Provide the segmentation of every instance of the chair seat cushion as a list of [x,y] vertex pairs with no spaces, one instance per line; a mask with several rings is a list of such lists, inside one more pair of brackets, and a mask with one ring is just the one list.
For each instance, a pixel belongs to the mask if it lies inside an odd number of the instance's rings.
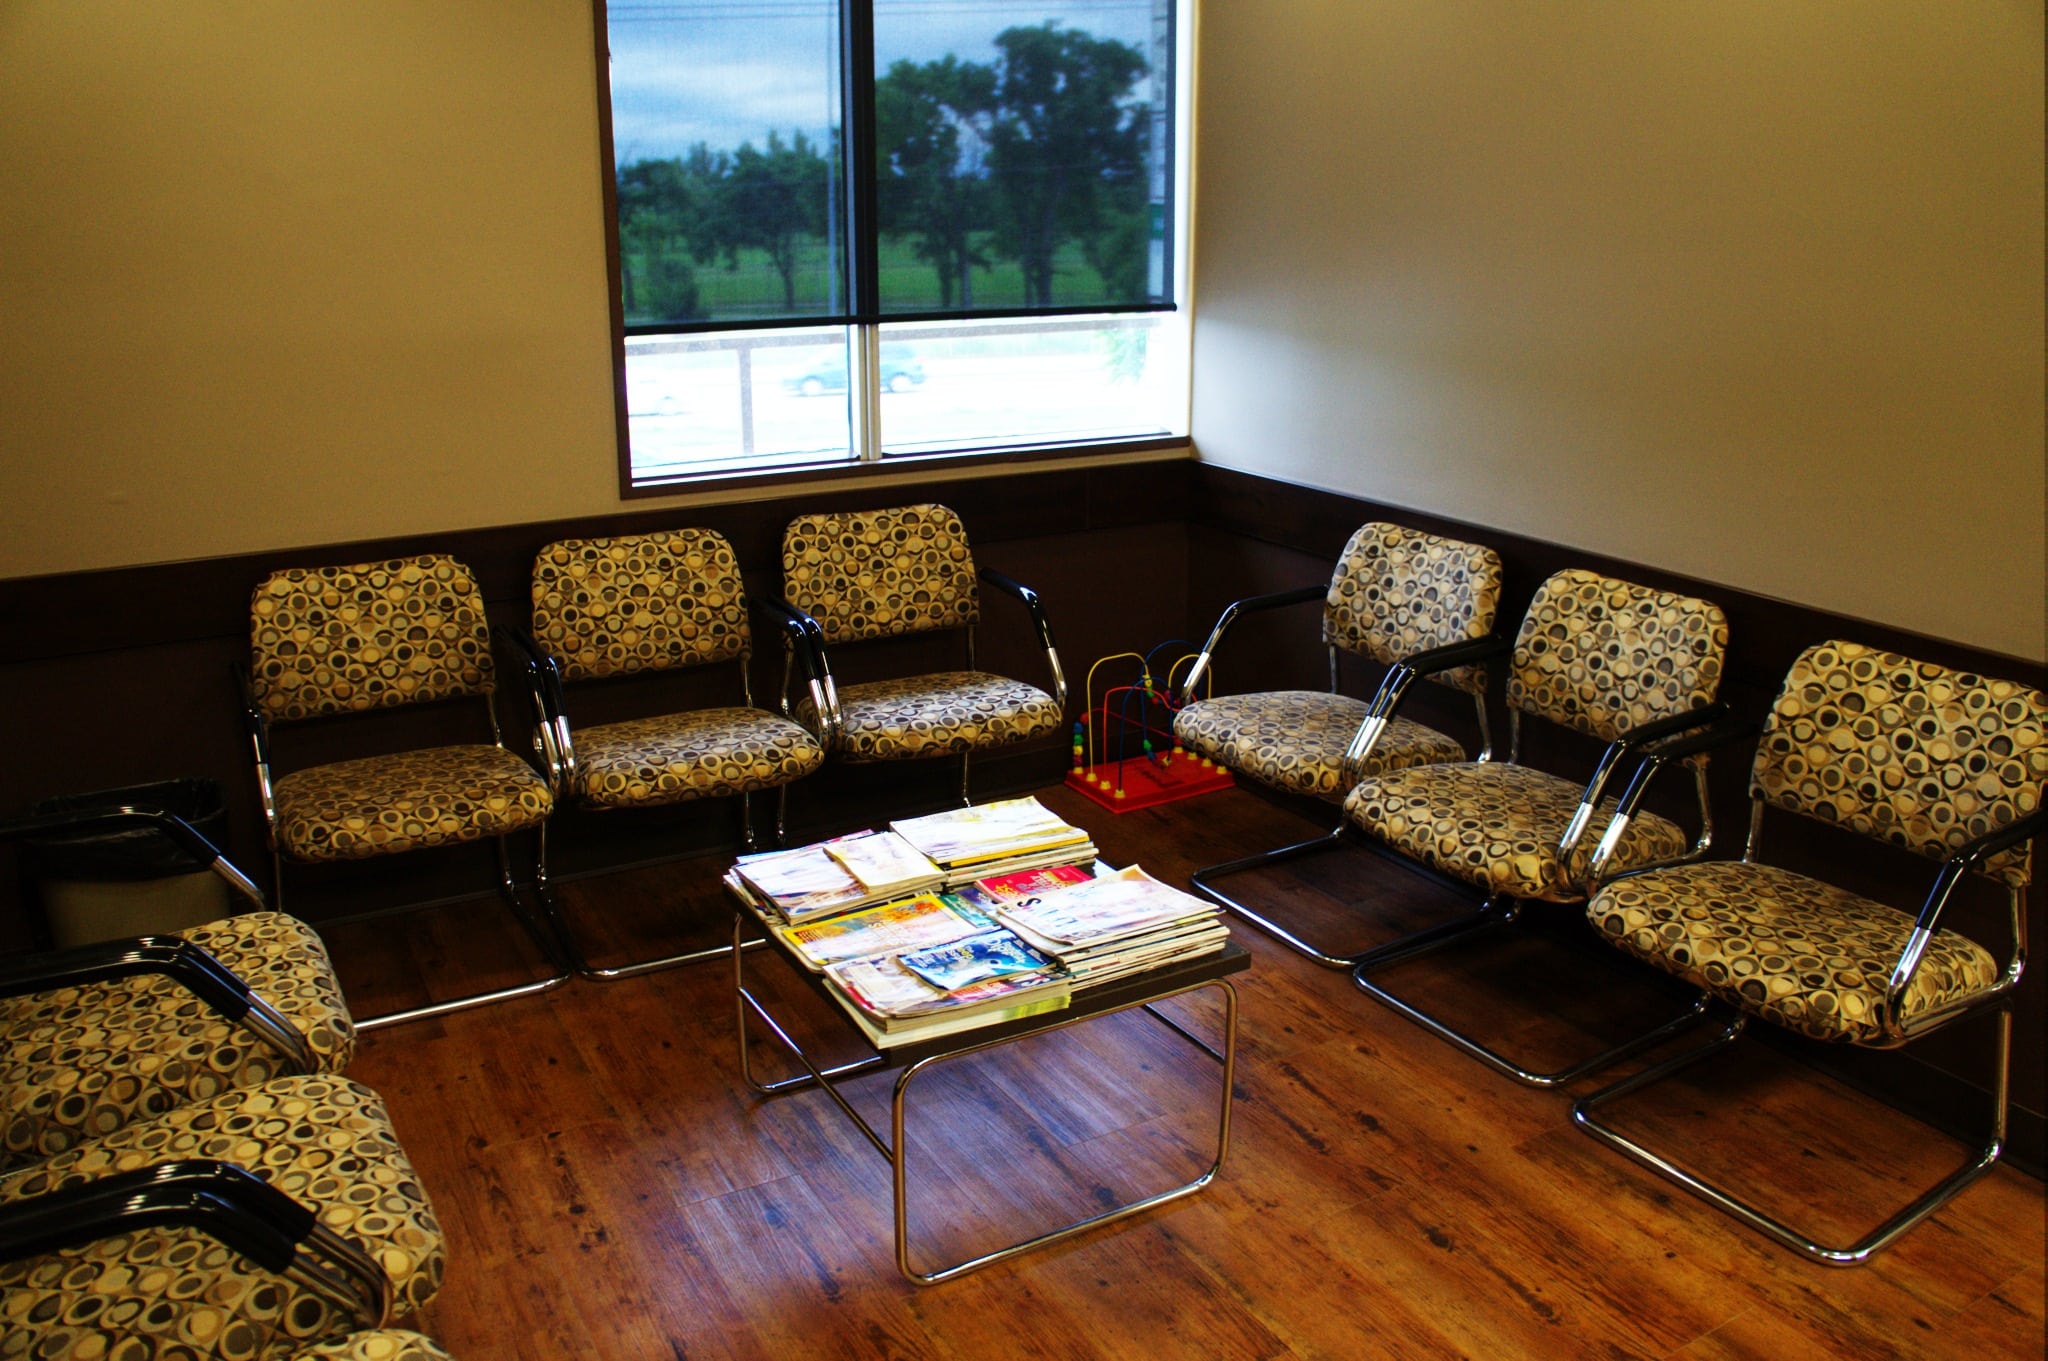
[[[175,980],[156,973],[0,1000],[0,1170],[46,1158],[130,1124],[224,1092],[291,1074],[288,1059],[249,1031],[223,1018]],[[321,939],[310,927],[284,914],[264,912],[232,917],[177,933],[201,945],[296,1025],[322,1071],[339,1071],[353,1055],[354,1029]]]
[[[376,1094],[339,1076],[282,1078],[167,1113],[0,1178],[0,1205],[176,1159],[215,1159],[240,1165],[314,1211],[320,1223],[364,1248],[389,1277],[393,1315],[404,1315],[426,1303],[440,1287],[444,1263],[442,1236],[430,1204]],[[233,1359],[289,1357],[308,1344],[339,1340],[365,1325],[320,1298],[265,1270],[196,1229],[146,1228],[0,1265],[0,1336],[31,1339],[25,1356],[71,1358],[137,1355]],[[161,1349],[130,1350],[120,1339],[156,1335]]]
[[811,733],[793,721],[754,707],[729,707],[650,717],[581,729],[573,734],[577,763],[574,792],[581,801],[599,808],[656,805],[708,797],[734,795],[783,785],[813,772],[823,761],[823,750]]
[[[1915,926],[1912,915],[1776,866],[1709,861],[1611,882],[1588,903],[1588,917],[1609,942],[1749,1012],[1816,1039],[1861,1044],[1884,1043],[1886,983]],[[1957,932],[1938,930],[1902,1000],[1900,1022],[1906,1023],[1995,985],[2001,973],[1990,952]]]
[[[1366,702],[1343,695],[1312,691],[1282,691],[1224,696],[1191,704],[1174,717],[1174,737],[1187,749],[1273,787],[1334,802],[1341,800],[1350,787],[1343,777],[1343,755],[1369,710]],[[1383,730],[1368,759],[1366,773],[1374,774],[1424,764],[1464,761],[1466,753],[1456,741],[1422,724],[1398,716]]]
[[[1566,864],[1559,859],[1556,848],[1583,795],[1583,786],[1526,766],[1500,762],[1425,765],[1364,780],[1347,796],[1343,811],[1351,824],[1397,851],[1493,894],[1555,902],[1582,901],[1585,869],[1616,802],[1609,798],[1595,813]],[[1648,812],[1637,812],[1609,864],[1614,871],[1686,854],[1689,839],[1676,824]]]
[[[850,763],[921,758],[1015,744],[1059,730],[1064,717],[1052,696],[1027,684],[983,672],[948,672],[851,685],[838,691],[843,730],[838,756]],[[807,697],[799,706],[798,718],[814,730],[818,727],[815,712]]]
[[505,835],[538,825],[552,810],[552,797],[546,784],[526,761],[496,745],[457,745],[351,760],[299,770],[278,780],[274,790],[277,847],[285,857],[306,862],[360,859]]

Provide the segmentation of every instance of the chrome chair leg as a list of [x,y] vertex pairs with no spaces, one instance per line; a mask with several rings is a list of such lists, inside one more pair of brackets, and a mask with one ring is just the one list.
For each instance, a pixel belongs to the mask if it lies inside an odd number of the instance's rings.
[[2005,1147],[2011,1041],[2010,1003],[1998,1008],[1997,1062],[1991,1129],[1987,1142],[1962,1166],[1853,1243],[1843,1247],[1825,1246],[1723,1188],[1718,1187],[1598,1119],[1595,1114],[1601,1107],[1651,1085],[1718,1052],[1740,1036],[1748,1018],[1740,1015],[1711,1040],[1582,1098],[1572,1107],[1573,1122],[1600,1142],[1688,1190],[1724,1212],[1813,1261],[1838,1268],[1865,1263],[1984,1174],[1998,1161]]
[[1500,1073],[1524,1085],[1541,1089],[1558,1088],[1656,1045],[1698,1023],[1706,1013],[1709,1001],[1703,994],[1685,1010],[1654,1028],[1555,1071],[1539,1072],[1467,1035],[1368,978],[1371,972],[1433,952],[1466,939],[1511,927],[1520,919],[1521,903],[1493,894],[1470,914],[1411,934],[1367,952],[1355,959],[1351,975],[1356,986],[1369,996]]
[[1335,848],[1343,840],[1344,824],[1321,836],[1196,870],[1189,877],[1194,891],[1265,932],[1306,957],[1331,968],[1351,968],[1357,961],[1358,956],[1341,956],[1329,954],[1216,888],[1215,880],[1250,869],[1277,864]]
[[[573,974],[554,935],[538,921],[517,890],[504,837],[493,838],[499,864],[499,890],[523,928],[548,962],[549,974],[544,978],[508,987],[356,1020],[355,1025],[358,1033],[446,1015],[507,1000],[548,992],[566,983]],[[540,832],[544,875],[544,828]]]
[[961,806],[966,807],[973,806],[969,790],[969,780],[971,751],[963,750],[960,754],[960,790]]
[[566,956],[569,971],[576,977],[601,982],[618,981],[701,961],[727,957],[731,952],[731,946],[720,944],[679,953],[648,958],[615,966],[598,966],[591,963],[553,892],[546,869],[544,843],[542,853],[537,860],[533,883],[534,895]]

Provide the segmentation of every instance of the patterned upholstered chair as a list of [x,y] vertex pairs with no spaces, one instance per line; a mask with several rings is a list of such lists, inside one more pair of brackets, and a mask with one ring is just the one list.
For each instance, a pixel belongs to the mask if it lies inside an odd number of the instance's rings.
[[20,1354],[55,1359],[136,1355],[220,1358],[289,1358],[387,1325],[431,1300],[442,1279],[444,1246],[432,1209],[376,1095],[338,1076],[282,1078],[183,1107],[0,1177],[0,1336],[29,1344]]
[[[1631,956],[1670,972],[1736,1013],[1719,1036],[1579,1101],[1573,1117],[1589,1133],[1812,1259],[1839,1266],[1866,1261],[1996,1163],[2005,1141],[2012,1000],[2026,957],[2023,891],[2031,877],[2031,841],[2048,829],[2048,695],[2018,684],[1951,670],[1846,642],[1823,642],[1796,659],[1764,725],[1751,772],[1752,820],[1744,857],[1622,875],[1593,895],[1586,912],[1603,937]],[[1823,1042],[1889,1049],[1988,1010],[1996,1012],[1993,1113],[1987,1142],[1963,1167],[1847,1248],[1826,1247],[1599,1120],[1600,1108],[1721,1050],[1755,1017]],[[1757,859],[1766,808],[1802,815],[1940,861],[1940,868],[1917,916]],[[2011,908],[2005,961],[1941,920],[1958,885],[1972,873],[2005,890]],[[1629,812],[1656,769],[1645,765],[1622,801]]]
[[[1173,736],[1187,750],[1276,789],[1336,803],[1364,776],[1423,764],[1466,760],[1467,751],[1457,740],[1394,711],[1418,676],[1472,696],[1484,761],[1491,760],[1484,666],[1454,665],[1457,657],[1488,649],[1500,592],[1501,562],[1493,550],[1385,523],[1369,523],[1351,535],[1328,584],[1240,600],[1225,608],[1187,675]],[[1322,635],[1329,654],[1330,690],[1259,692],[1195,699],[1213,657],[1233,624],[1245,614],[1322,599]],[[1325,836],[1196,870],[1192,887],[1310,958],[1331,967],[1349,968],[1357,958],[1332,955],[1215,888],[1217,879],[1338,845],[1344,822]],[[1361,655],[1387,669],[1371,703],[1338,692],[1340,651]]]
[[176,933],[93,945],[8,962],[0,971],[0,1173],[65,1151],[80,1143],[233,1087],[254,1086],[277,1076],[339,1071],[353,1055],[354,1028],[319,936],[301,922],[266,910],[259,891],[186,822],[158,810],[126,809],[25,820],[0,826],[0,840],[128,825],[156,826],[252,901],[253,911]]
[[[1067,689],[1048,622],[1036,593],[998,572],[976,569],[959,516],[943,506],[924,504],[865,512],[800,517],[787,525],[782,549],[785,599],[813,623],[820,658],[832,647],[916,634],[961,630],[965,637],[966,669],[835,687],[827,667],[822,697],[802,700],[795,716],[822,739],[829,756],[852,763],[959,756],[962,802],[968,801],[969,753],[1026,742],[1061,730]],[[979,619],[979,582],[1020,599],[1029,612],[1050,669],[1054,692],[974,669],[975,627]]]
[[[754,706],[748,672],[752,641],[747,600],[734,552],[723,536],[708,530],[688,529],[640,536],[556,542],[541,549],[532,572],[533,634],[525,643],[550,715],[539,733],[557,799],[591,810],[643,808],[736,795],[741,805],[744,844],[756,848],[750,796],[770,788],[778,793],[776,835],[782,836],[782,800],[789,784],[817,769],[825,755],[813,733],[789,718]],[[684,710],[583,727],[571,724],[564,687],[733,663],[739,705]],[[728,952],[728,946],[601,968],[591,966],[564,923],[563,934],[580,973],[613,980]],[[809,658],[810,642],[802,626],[791,624],[796,654]]]
[[[556,944],[519,897],[506,849],[506,837],[539,828],[554,806],[545,773],[504,746],[491,700],[495,682],[491,637],[480,592],[470,569],[443,554],[338,567],[289,569],[269,575],[252,593],[251,667],[245,678],[245,708],[281,901],[284,863],[317,864],[379,857],[491,839],[498,855],[499,888],[549,963],[545,978],[357,1021],[361,1030],[431,1016],[554,988],[569,976]],[[278,775],[272,753],[272,730],[291,723],[342,720],[389,708],[463,701],[481,710],[488,742],[459,742],[320,764]]]
[[[1515,922],[1526,902],[1581,903],[1594,888],[1596,847],[1587,841],[1588,830],[1606,826],[1615,801],[1608,788],[1621,764],[1726,717],[1716,701],[1727,634],[1725,615],[1708,601],[1649,589],[1582,570],[1566,570],[1539,585],[1510,651],[1505,693],[1511,723],[1507,761],[1419,765],[1363,779],[1343,803],[1348,824],[1380,846],[1484,895],[1477,910],[1452,922],[1412,934],[1364,954],[1353,969],[1359,988],[1508,1076],[1534,1087],[1557,1086],[1665,1038],[1699,1019],[1699,1005],[1647,1034],[1553,1073],[1535,1073],[1401,999],[1370,976],[1379,968]],[[1703,752],[1685,758],[1695,777],[1700,832],[1691,841],[1677,823],[1645,812],[1597,845],[1601,873],[1675,862],[1704,856],[1712,835]],[[1581,784],[1519,762],[1525,720],[1533,717],[1606,744],[1590,779]]]

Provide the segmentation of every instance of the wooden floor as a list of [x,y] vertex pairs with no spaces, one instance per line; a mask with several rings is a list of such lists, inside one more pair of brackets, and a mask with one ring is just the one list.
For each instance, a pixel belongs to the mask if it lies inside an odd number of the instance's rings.
[[[381,1093],[439,1211],[450,1258],[445,1290],[417,1322],[461,1358],[1082,1357],[2040,1357],[2043,1353],[2043,1186],[2001,1167],[1866,1269],[1811,1267],[1607,1151],[1569,1125],[1568,1098],[1501,1080],[1324,971],[1239,923],[1255,964],[1241,976],[1241,1040],[1230,1156],[1217,1182],[1187,1200],[928,1290],[903,1280],[893,1266],[888,1167],[820,1092],[754,1099],[738,1075],[730,966],[710,963],[609,985],[588,984],[367,1036],[351,1073]],[[911,1224],[922,1260],[971,1254],[1194,1175],[1212,1138],[1219,1067],[1144,1014],[1129,1012],[936,1070],[910,1135],[922,1195]],[[1699,1087],[1672,1082],[1629,1117],[1661,1130],[1711,1171],[1726,1169],[1776,1208],[1854,1234],[1959,1161],[1960,1147],[1747,1041]],[[1403,968],[1393,981],[1539,1056],[1589,1042],[1585,1032],[1670,1004],[1656,984],[1625,966],[1542,935]],[[1092,830],[1104,856],[1184,885],[1189,869],[1322,830],[1241,790],[1116,817],[1057,789],[1045,801]],[[1351,949],[1448,908],[1439,888],[1361,852],[1346,851],[1233,881]],[[706,861],[570,884],[563,895],[601,960],[717,939],[727,914]],[[412,985],[413,966],[445,984],[511,938],[489,903],[334,932],[337,957],[360,1010]],[[862,1109],[885,1119],[890,1077],[860,1082]],[[1217,1006],[1176,1003],[1191,1025],[1215,1028]],[[839,1034],[828,1014],[803,1010],[819,1037]],[[779,966],[755,953],[749,965],[771,987]],[[781,1074],[782,1057],[757,1041],[757,1064]]]

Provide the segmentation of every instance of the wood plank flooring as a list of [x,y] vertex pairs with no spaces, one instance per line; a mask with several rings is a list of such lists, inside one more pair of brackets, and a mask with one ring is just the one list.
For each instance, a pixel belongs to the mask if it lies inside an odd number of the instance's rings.
[[[1239,977],[1241,1038],[1231,1152],[1218,1181],[1195,1197],[929,1290],[902,1280],[893,1266],[888,1167],[820,1092],[755,1099],[738,1075],[730,966],[714,962],[614,984],[591,984],[366,1036],[351,1074],[381,1092],[441,1216],[450,1254],[446,1288],[417,1321],[461,1358],[1018,1358],[1157,1357],[2027,1357],[2043,1355],[2043,1186],[2001,1167],[1867,1269],[1812,1267],[1619,1158],[1570,1127],[1567,1095],[1526,1090],[1496,1076],[1240,922],[1254,968]],[[932,1070],[910,1135],[921,1198],[911,1220],[920,1261],[975,1253],[1194,1175],[1212,1142],[1219,1067],[1142,1013],[1127,1013]],[[1671,1082],[1629,1115],[1787,1212],[1854,1234],[1960,1161],[1960,1146],[1752,1042],[1692,1083]],[[1399,987],[1535,1057],[1563,1057],[1671,1004],[1655,979],[1542,934],[1401,967]],[[1044,800],[1092,831],[1105,856],[1183,885],[1191,868],[1318,833],[1318,825],[1242,790],[1115,817],[1057,788]],[[484,903],[334,931],[334,952],[359,1007],[378,989],[473,986],[522,967],[510,928]],[[1353,949],[1455,907],[1437,886],[1367,854],[1349,849],[1231,881],[1334,945]],[[719,940],[729,920],[708,860],[572,883],[561,896],[600,961]],[[841,1058],[861,1052],[771,959],[753,954],[748,971]],[[886,1130],[890,1075],[863,1078],[856,1103]],[[1219,1006],[1199,998],[1172,1005],[1190,1027],[1215,1031]],[[785,1057],[757,1039],[758,1072],[791,1072]]]

